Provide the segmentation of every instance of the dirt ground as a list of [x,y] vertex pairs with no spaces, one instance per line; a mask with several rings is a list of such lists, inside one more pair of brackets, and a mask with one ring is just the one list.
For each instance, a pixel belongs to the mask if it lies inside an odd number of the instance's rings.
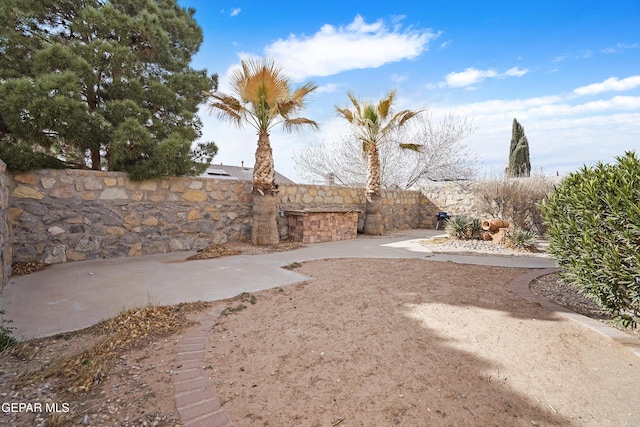
[[[311,278],[308,282],[252,294],[250,299],[221,301],[184,315],[189,319],[209,310],[226,309],[211,332],[207,367],[213,389],[236,426],[640,426],[640,358],[612,341],[525,300],[511,292],[509,282],[526,270],[403,259],[347,259],[316,261],[290,266]],[[61,362],[112,336],[100,326],[70,334],[34,341],[16,351],[0,354],[0,400],[4,403],[49,403],[50,412],[1,411],[0,426],[180,426],[173,398],[173,373],[178,335],[189,323],[176,320],[173,334],[151,332],[96,371],[88,390],[77,389],[65,375],[37,379],[35,373],[57,367]],[[149,323],[147,314],[141,322],[130,320],[123,324],[134,332],[134,324]],[[89,357],[81,357],[79,368],[94,361]]]
[[210,336],[211,382],[228,414],[237,426],[426,426],[640,426],[640,358],[608,339],[524,300],[510,291],[510,281],[525,270],[452,264],[422,260],[343,260],[306,262],[295,271],[314,277],[310,282],[257,293],[255,303],[221,318]]

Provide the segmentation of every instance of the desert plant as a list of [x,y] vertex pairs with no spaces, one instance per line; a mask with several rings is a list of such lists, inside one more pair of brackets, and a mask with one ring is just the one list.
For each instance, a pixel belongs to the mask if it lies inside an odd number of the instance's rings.
[[541,207],[548,230],[549,247],[547,251],[556,258],[562,270],[561,276],[564,281],[577,287],[625,325],[635,327],[640,320],[640,204],[640,162],[634,152],[628,152],[613,165],[600,163],[593,167],[585,166],[580,170],[569,175],[558,188],[543,201]]
[[17,340],[13,336],[13,327],[7,326],[9,324],[13,322],[4,318],[5,311],[0,309],[0,352],[4,351],[13,347],[17,344]]
[[458,239],[465,240],[479,238],[479,235],[482,229],[482,223],[480,219],[465,215],[458,215],[450,218],[445,225],[445,231],[451,236]]
[[506,233],[504,237],[504,246],[523,251],[532,252],[536,252],[535,242],[536,240],[536,236],[533,232],[526,230],[519,229],[515,229]]
[[482,221],[481,219],[476,217],[472,217],[469,224],[467,232],[468,238],[473,239],[478,239],[480,238],[480,234],[482,231]]
[[552,189],[552,183],[542,175],[526,179],[505,177],[483,181],[479,183],[476,190],[476,209],[481,212],[510,222],[516,228],[530,231],[540,234],[544,234],[545,228],[542,216],[540,211],[539,204]]

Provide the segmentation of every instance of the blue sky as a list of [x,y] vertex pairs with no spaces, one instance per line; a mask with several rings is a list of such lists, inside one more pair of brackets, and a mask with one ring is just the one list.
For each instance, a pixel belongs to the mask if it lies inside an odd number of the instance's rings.
[[[359,99],[376,101],[392,89],[397,89],[397,109],[428,109],[436,120],[449,113],[472,119],[475,132],[465,141],[479,157],[479,176],[500,174],[507,163],[513,117],[523,125],[530,144],[532,169],[547,175],[564,174],[599,161],[610,162],[628,150],[640,150],[640,0],[470,1],[442,0],[366,2],[334,1],[315,2],[285,1],[277,2],[178,0],[179,5],[196,9],[195,17],[204,32],[204,42],[192,65],[221,75],[221,91],[228,91],[226,74],[247,56],[272,56],[291,76],[295,86],[311,80],[318,84],[303,115],[320,123],[319,132],[291,135],[274,130],[271,137],[276,170],[294,179],[298,176],[291,154],[313,140],[337,141],[348,131],[343,119],[336,118],[334,106],[347,104],[347,91],[353,91]],[[200,115],[204,123],[203,140],[216,142],[220,148],[214,163],[253,165],[257,137],[253,128],[236,129],[202,109]]]

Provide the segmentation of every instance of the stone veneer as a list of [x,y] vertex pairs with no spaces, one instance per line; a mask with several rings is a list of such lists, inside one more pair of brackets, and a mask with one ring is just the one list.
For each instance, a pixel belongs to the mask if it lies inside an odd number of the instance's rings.
[[[41,261],[49,264],[78,260],[132,256],[200,249],[209,245],[249,239],[251,226],[252,185],[250,181],[227,180],[193,177],[170,177],[153,181],[133,182],[124,173],[83,170],[40,170],[34,172],[8,175],[10,193],[8,214],[13,234],[13,261]],[[309,185],[284,184],[279,187],[280,202],[279,211],[321,208],[360,211],[358,222],[361,230],[366,200],[362,188]],[[385,227],[387,231],[412,228],[434,228],[433,218],[438,209],[417,191],[384,191],[382,196]],[[281,238],[288,239],[288,223],[283,213],[278,218]],[[11,248],[10,242],[6,239],[3,246]]]
[[12,255],[12,244],[11,233],[8,214],[9,204],[9,180],[6,171],[6,164],[0,159],[0,290],[8,281],[11,273]]
[[157,181],[132,182],[125,173],[78,170],[44,170],[30,173],[14,175],[10,212],[14,235],[14,261],[41,261],[48,264],[89,259],[155,254],[184,250],[201,249],[211,244],[242,240],[250,236],[251,182],[188,177],[165,178]]
[[284,211],[288,221],[288,233],[291,240],[305,244],[318,243],[353,239],[357,238],[358,211],[348,210],[336,210],[311,209],[307,210]]

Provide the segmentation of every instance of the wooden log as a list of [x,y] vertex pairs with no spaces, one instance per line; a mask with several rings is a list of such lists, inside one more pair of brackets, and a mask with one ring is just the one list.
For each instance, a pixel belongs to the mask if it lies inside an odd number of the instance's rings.
[[490,218],[492,219],[484,220],[482,223],[482,229],[486,231],[495,232],[501,228],[508,228],[510,223],[506,221],[498,218]]

